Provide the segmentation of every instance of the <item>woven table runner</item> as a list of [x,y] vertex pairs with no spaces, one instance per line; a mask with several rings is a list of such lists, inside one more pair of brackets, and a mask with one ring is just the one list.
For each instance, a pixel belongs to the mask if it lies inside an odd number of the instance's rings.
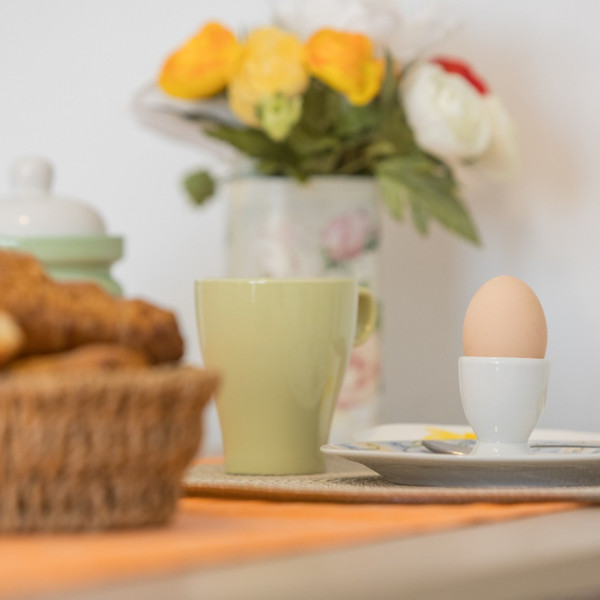
[[278,476],[230,475],[225,472],[221,462],[217,460],[197,462],[189,468],[184,479],[184,488],[187,495],[194,496],[285,501],[354,503],[445,503],[450,504],[480,502],[508,503],[519,502],[542,502],[571,501],[593,503],[600,503],[600,486],[544,487],[435,487],[399,485],[387,482],[384,478],[365,467],[336,457],[327,457],[327,472],[315,475]]

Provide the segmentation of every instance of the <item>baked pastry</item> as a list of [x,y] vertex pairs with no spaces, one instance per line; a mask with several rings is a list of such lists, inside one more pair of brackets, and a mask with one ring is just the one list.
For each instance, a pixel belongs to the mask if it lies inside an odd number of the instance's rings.
[[30,356],[17,359],[7,364],[1,372],[10,374],[19,373],[67,373],[77,371],[88,371],[92,370],[111,371],[125,369],[137,369],[149,366],[148,358],[142,351],[114,344],[90,344],[63,352],[41,355]]
[[10,313],[0,310],[0,366],[16,355],[20,350],[24,342],[24,336],[22,330]]
[[86,344],[106,343],[117,344],[145,353],[151,363],[171,362],[180,359],[183,354],[184,347],[174,314],[142,300],[119,299],[110,295],[94,283],[81,283],[57,282],[49,278],[38,261],[33,256],[11,251],[0,251],[0,310],[9,313],[23,332],[23,340],[16,354],[20,356],[66,351]]

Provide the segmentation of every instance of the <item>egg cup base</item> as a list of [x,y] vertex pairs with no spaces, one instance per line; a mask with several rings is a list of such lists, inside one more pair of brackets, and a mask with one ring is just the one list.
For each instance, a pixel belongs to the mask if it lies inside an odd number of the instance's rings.
[[478,442],[474,450],[473,455],[491,456],[526,454],[529,450],[528,441],[543,411],[546,402],[550,365],[550,360],[544,359],[463,356],[459,358],[459,382],[462,405],[468,422],[477,436]]

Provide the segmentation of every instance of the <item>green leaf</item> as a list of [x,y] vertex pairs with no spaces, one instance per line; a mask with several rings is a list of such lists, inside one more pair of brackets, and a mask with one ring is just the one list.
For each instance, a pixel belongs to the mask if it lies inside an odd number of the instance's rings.
[[379,95],[379,102],[380,110],[385,113],[395,109],[399,105],[398,94],[398,81],[394,71],[394,64],[389,54],[386,58],[385,72],[384,77]]
[[340,150],[306,157],[298,163],[298,168],[304,173],[311,175],[329,174],[336,172],[337,166],[340,160]]
[[312,79],[308,89],[305,94],[303,104],[303,113],[299,123],[298,127],[314,135],[319,136],[324,135],[331,131],[333,125],[337,119],[337,115],[340,109],[340,104],[343,100],[339,95],[319,81]]
[[399,185],[395,177],[392,175],[382,173],[378,175],[378,182],[383,196],[383,200],[391,215],[398,220],[403,219],[404,215],[405,207],[409,200],[407,192],[403,185]]
[[411,211],[411,219],[417,231],[422,234],[427,234],[429,230],[429,217],[426,207],[413,196],[409,195],[409,200]]
[[347,175],[360,174],[365,174],[369,173],[370,162],[363,149],[350,153],[343,157],[335,173]]
[[365,106],[355,106],[343,100],[340,105],[335,125],[336,134],[341,137],[349,137],[363,133],[366,131],[373,130],[377,127],[380,117],[378,113],[378,108],[376,104],[369,104]]
[[407,154],[418,150],[411,130],[407,122],[404,110],[398,94],[398,88],[399,82],[390,59],[387,58],[385,74],[378,100],[379,125],[377,135],[377,139],[389,141],[394,144],[399,154]]
[[[323,138],[329,140],[320,145],[315,137],[313,146],[306,132],[294,132],[295,138],[288,143],[294,147],[297,158],[294,165],[299,171],[307,176],[325,174],[368,174],[372,172],[372,162],[367,155],[366,148],[371,142],[370,138],[365,135],[345,139],[341,137],[333,138]],[[304,145],[298,146],[299,143]]]
[[376,161],[380,159],[389,157],[398,153],[395,144],[388,140],[379,140],[369,145],[365,149],[365,156],[371,161]]
[[184,186],[192,202],[197,205],[202,205],[215,193],[215,182],[208,172],[204,171],[198,171],[187,176],[184,181]]
[[380,115],[380,122],[376,133],[375,138],[381,142],[388,142],[394,145],[395,150],[399,154],[409,154],[418,151],[413,134],[407,122],[401,106],[397,106],[384,114]]
[[257,162],[256,168],[257,172],[263,175],[275,176],[284,174],[282,165],[278,161],[266,160],[262,160]]
[[223,126],[218,127],[207,130],[207,134],[217,139],[227,142],[245,154],[254,158],[263,159],[280,160],[284,162],[288,162],[293,161],[295,157],[289,147],[284,143],[274,141],[260,130],[251,128],[245,129]]
[[297,154],[301,156],[306,156],[331,151],[339,147],[341,142],[336,136],[316,136],[304,129],[298,127],[293,130],[288,138],[287,142],[290,148]]
[[[438,160],[423,153],[414,153],[408,156],[395,156],[379,162],[376,167],[376,174],[384,192],[384,198],[392,213],[397,215],[399,199],[405,200],[411,205],[411,213],[415,226],[424,234],[427,230],[429,218],[433,218],[446,228],[475,243],[479,242],[478,234],[471,218],[458,193],[454,179],[449,168]],[[392,191],[395,185],[397,189],[395,197]]]

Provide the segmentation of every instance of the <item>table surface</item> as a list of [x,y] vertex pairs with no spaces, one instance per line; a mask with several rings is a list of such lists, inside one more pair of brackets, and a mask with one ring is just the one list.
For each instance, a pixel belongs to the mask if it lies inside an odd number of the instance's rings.
[[448,531],[355,545],[341,549],[304,552],[285,558],[251,558],[232,565],[180,571],[167,576],[151,575],[118,584],[108,584],[69,593],[39,594],[33,597],[47,600],[148,600],[168,598],[186,599],[205,597],[213,599],[296,599],[319,598],[352,599],[400,597],[404,600],[484,598],[488,600],[505,599],[588,599],[600,597],[600,507],[584,507],[576,510],[491,524],[475,525]]

